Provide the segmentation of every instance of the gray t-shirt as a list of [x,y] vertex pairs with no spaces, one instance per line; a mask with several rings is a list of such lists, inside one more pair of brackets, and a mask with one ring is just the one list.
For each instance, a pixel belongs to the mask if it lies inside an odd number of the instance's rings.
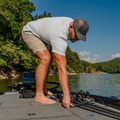
[[45,42],[52,46],[52,52],[58,53],[59,54],[65,56],[65,52],[67,47],[67,42],[69,39],[68,31],[69,25],[72,21],[73,23],[73,19],[72,19],[68,17],[49,17],[51,18],[46,18],[40,19],[33,21],[27,23],[23,28],[23,32],[29,34],[34,35],[41,39]]

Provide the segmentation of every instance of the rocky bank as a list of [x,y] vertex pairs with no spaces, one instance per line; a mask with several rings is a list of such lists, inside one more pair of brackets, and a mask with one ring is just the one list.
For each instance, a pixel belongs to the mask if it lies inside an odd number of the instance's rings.
[[0,66],[0,79],[14,78],[18,78],[22,77],[23,73],[23,72],[18,71],[14,69],[9,69],[1,68]]

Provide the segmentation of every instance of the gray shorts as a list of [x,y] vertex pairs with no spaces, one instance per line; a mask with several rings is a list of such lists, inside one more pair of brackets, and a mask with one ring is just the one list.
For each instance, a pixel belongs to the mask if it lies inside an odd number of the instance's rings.
[[31,51],[33,55],[37,52],[39,51],[46,50],[50,51],[51,46],[44,42],[40,39],[37,37],[33,35],[27,34],[22,31],[22,36],[24,41],[28,47]]

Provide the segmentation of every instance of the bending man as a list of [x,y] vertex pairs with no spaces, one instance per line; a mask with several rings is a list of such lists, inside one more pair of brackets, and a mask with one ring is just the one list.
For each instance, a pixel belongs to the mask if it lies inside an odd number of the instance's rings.
[[[48,18],[38,19],[39,20],[29,22],[23,27],[22,36],[24,40],[24,41],[30,49],[34,56],[35,55],[37,57],[40,62],[40,63],[37,68],[35,78],[36,76],[36,90],[35,101],[44,104],[48,104],[55,103],[55,101],[48,98],[43,94],[54,95],[49,91],[47,89],[47,85],[46,87],[47,81],[48,73],[51,62],[51,58],[55,57],[54,58],[57,66],[58,72],[58,77],[61,87],[63,91],[64,96],[63,97],[62,103],[65,108],[68,108],[73,105],[70,101],[70,93],[68,83],[68,77],[66,69],[66,59],[65,54],[68,40],[72,40],[70,41],[73,42],[81,40],[86,41],[86,32],[88,31],[89,27],[89,26],[86,20],[81,18],[77,19],[74,20],[68,17],[52,17]],[[51,50],[48,49],[49,46],[51,46]]]

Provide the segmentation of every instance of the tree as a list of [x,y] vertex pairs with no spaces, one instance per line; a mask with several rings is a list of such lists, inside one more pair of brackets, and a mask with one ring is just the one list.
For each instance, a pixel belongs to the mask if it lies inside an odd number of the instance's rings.
[[18,68],[22,70],[28,69],[32,69],[34,68],[32,65],[32,60],[34,59],[31,54],[29,50],[30,49],[26,49],[26,45],[25,44],[22,40],[21,37],[21,33],[23,25],[24,25],[28,22],[32,20],[32,17],[30,13],[35,10],[35,8],[32,2],[29,2],[29,0],[1,0],[0,5],[0,66],[7,68],[14,68],[12,67]]
[[81,72],[82,74],[83,70],[82,63],[80,59],[79,60],[79,56],[77,52],[72,52],[68,46],[66,52],[66,56],[67,66],[68,64],[70,68],[71,67],[76,73],[80,73]]
[[46,13],[46,12],[45,10],[43,14],[38,16],[38,14],[36,14],[33,18],[33,20],[35,20],[47,17],[52,17],[51,13]]
[[3,41],[8,41],[12,40],[15,41],[19,41],[20,38],[23,25],[25,25],[27,22],[32,20],[32,17],[30,13],[35,10],[35,8],[32,2],[29,2],[29,0],[0,0],[2,1],[0,7],[1,8],[0,15],[0,40]]
[[[33,56],[32,55],[29,49],[23,41],[21,35],[22,29],[25,24],[30,21],[35,20],[34,17],[33,18],[31,14],[34,10],[35,12],[35,7],[33,3],[28,0],[1,0],[0,3],[0,66],[6,68],[11,68],[9,69],[16,68],[23,71],[30,70],[35,70],[37,66],[39,63],[38,59]],[[45,11],[43,15],[39,15],[36,19],[46,17],[51,17],[51,13],[47,13]]]

